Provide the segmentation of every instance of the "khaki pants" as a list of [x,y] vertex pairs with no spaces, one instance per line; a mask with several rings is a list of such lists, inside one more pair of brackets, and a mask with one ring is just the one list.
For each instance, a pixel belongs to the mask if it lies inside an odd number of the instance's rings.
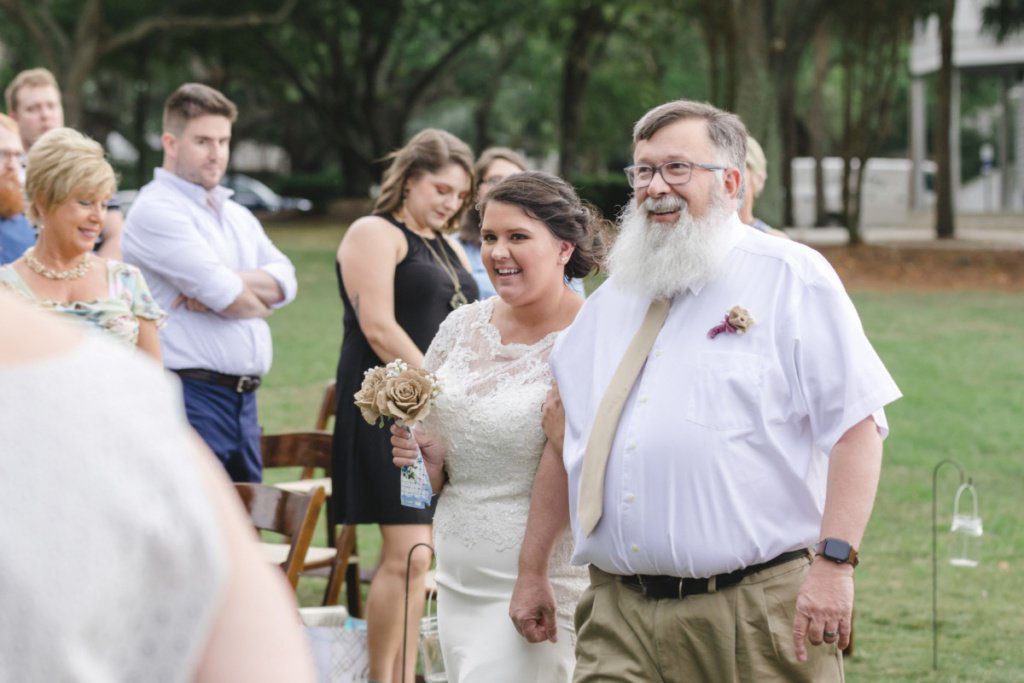
[[807,645],[808,662],[796,662],[792,632],[797,593],[811,561],[808,556],[745,577],[740,584],[717,592],[676,599],[649,599],[596,567],[590,566],[591,583],[579,603],[574,617],[578,636],[574,683],[703,682],[713,683],[778,681],[843,682],[842,657],[835,644]]

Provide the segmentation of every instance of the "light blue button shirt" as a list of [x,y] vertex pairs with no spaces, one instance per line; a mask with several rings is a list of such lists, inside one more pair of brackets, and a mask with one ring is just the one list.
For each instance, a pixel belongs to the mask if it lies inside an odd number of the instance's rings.
[[[294,268],[288,258],[274,246],[253,214],[230,198],[233,191],[219,186],[209,191],[158,167],[151,182],[142,188],[127,217],[123,240],[124,261],[140,267],[155,299],[170,316],[160,335],[164,364],[170,369],[201,368],[229,374],[263,375],[270,370],[272,355],[270,328],[261,318],[232,319],[218,315],[244,291],[240,272],[260,269],[276,279],[286,297],[273,308],[284,306],[295,298],[297,285]],[[179,294],[198,300],[211,310],[201,313],[170,306]]]
[[18,259],[27,249],[35,244],[37,234],[23,213],[9,218],[0,218],[0,265],[10,263]]

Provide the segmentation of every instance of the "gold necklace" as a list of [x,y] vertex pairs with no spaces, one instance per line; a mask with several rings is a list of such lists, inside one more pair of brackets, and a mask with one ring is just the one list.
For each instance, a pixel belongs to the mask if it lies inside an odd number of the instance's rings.
[[48,279],[62,281],[80,279],[88,272],[91,266],[91,260],[88,253],[83,256],[83,260],[76,266],[70,269],[63,271],[56,271],[47,267],[34,256],[34,247],[30,247],[24,254],[26,265],[34,272]]
[[[433,249],[428,240],[418,233],[416,233],[421,240],[448,276],[456,291],[449,301],[449,306],[453,310],[469,303],[467,298],[462,291],[461,286],[456,269],[452,265],[448,258],[442,245],[438,245],[438,250],[440,255]],[[438,236],[437,239],[444,239],[443,236]]]

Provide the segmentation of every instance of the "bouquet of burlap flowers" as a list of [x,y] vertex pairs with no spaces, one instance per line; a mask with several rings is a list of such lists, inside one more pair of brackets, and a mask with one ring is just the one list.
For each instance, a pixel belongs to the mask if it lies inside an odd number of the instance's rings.
[[[392,418],[400,426],[410,428],[421,422],[429,415],[433,402],[441,391],[437,376],[421,368],[411,367],[399,358],[384,366],[377,366],[366,371],[360,390],[354,395],[355,403],[367,423],[385,427],[385,418]],[[415,465],[401,467],[401,505],[423,509],[429,505],[433,494],[422,457],[419,453]]]

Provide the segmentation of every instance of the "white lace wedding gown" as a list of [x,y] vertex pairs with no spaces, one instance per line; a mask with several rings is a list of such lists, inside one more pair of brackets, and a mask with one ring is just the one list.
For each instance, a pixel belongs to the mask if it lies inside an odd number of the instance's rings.
[[446,318],[426,355],[425,366],[438,374],[443,389],[425,426],[430,433],[439,435],[447,447],[446,468],[449,478],[440,496],[434,519],[434,536],[437,564],[439,634],[449,683],[569,682],[574,668],[575,635],[571,619],[577,600],[587,584],[586,569],[570,566],[572,538],[565,532],[556,543],[549,567],[557,605],[558,643],[530,644],[515,631],[507,612],[517,573],[518,554],[526,526],[532,485],[545,440],[540,421],[540,409],[552,379],[547,360],[556,333],[532,345],[502,344],[498,330],[490,323],[496,298],[461,307]]

